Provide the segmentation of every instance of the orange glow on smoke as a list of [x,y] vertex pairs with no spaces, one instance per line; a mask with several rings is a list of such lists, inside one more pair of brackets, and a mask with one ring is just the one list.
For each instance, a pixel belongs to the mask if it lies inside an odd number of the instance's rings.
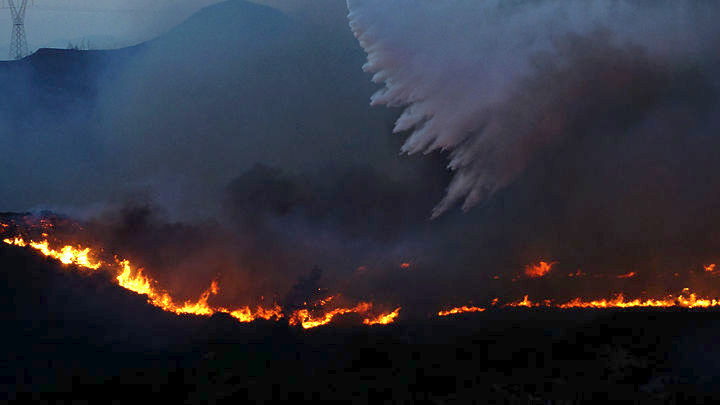
[[557,263],[555,262],[549,262],[541,261],[536,264],[527,265],[525,268],[525,273],[528,277],[535,278],[543,277],[544,276],[551,271],[552,267]]
[[454,314],[465,313],[479,312],[483,312],[487,309],[485,308],[471,306],[473,307],[465,306],[461,306],[463,307],[459,307],[453,308],[449,310],[444,311],[440,311],[438,312],[438,316],[446,316]]

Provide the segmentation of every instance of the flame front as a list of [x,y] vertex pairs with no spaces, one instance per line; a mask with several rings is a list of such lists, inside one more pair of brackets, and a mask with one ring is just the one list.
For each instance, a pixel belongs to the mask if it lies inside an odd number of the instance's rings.
[[334,317],[350,313],[368,313],[372,308],[372,304],[368,302],[362,302],[354,307],[348,308],[337,308],[333,310],[322,313],[318,315],[313,315],[312,311],[307,309],[301,309],[294,311],[289,320],[289,325],[300,325],[306,329],[325,325],[331,322]]
[[691,308],[701,308],[720,307],[720,300],[716,299],[698,297],[695,293],[691,293],[686,287],[681,294],[676,297],[670,295],[666,297],[657,299],[628,299],[621,293],[616,294],[611,298],[605,298],[593,300],[585,300],[581,298],[577,298],[563,303],[556,303],[551,300],[546,300],[535,302],[529,299],[527,295],[520,301],[505,304],[506,307],[544,307],[564,309],[581,308],[593,308],[597,309],[614,308],[670,308],[674,307]]
[[438,312],[438,316],[446,316],[450,315],[463,313],[482,312],[486,311],[486,308],[481,307],[469,306],[464,306],[460,307],[456,307],[449,310],[441,311]]
[[383,314],[373,318],[368,318],[364,319],[363,323],[367,325],[377,325],[375,324],[385,325],[393,323],[399,315],[401,308],[400,306],[393,311],[389,313]]
[[[91,259],[92,249],[67,245],[58,250],[51,249],[48,240],[26,242],[21,236],[2,240],[7,244],[22,247],[30,247],[46,256],[54,258],[67,265],[74,265],[81,269],[93,270],[108,269],[117,273],[115,279],[118,285],[137,294],[146,295],[149,303],[166,311],[178,314],[191,314],[201,316],[210,316],[219,312],[228,314],[240,322],[251,322],[257,319],[276,320],[283,318],[283,309],[277,304],[270,308],[256,307],[254,310],[247,306],[232,310],[220,307],[215,307],[209,304],[210,297],[219,293],[219,284],[214,280],[209,288],[195,301],[187,301],[180,304],[176,303],[168,292],[158,287],[156,281],[145,275],[142,268],[134,269],[129,260],[115,257],[115,263],[104,263],[98,260]],[[371,316],[372,303],[362,302],[353,307],[318,311],[303,309],[295,310],[289,317],[289,325],[299,325],[306,329],[325,325],[331,322],[336,316],[349,313],[356,313],[365,315],[364,324],[371,325],[392,323],[398,316],[400,308],[390,313]],[[318,307],[324,307],[331,303],[338,296],[329,296],[319,302]]]
[[[92,271],[111,271],[115,276],[116,283],[123,288],[145,296],[150,304],[172,313],[210,316],[216,313],[226,313],[240,322],[251,322],[258,319],[277,320],[287,317],[288,325],[298,325],[305,329],[313,328],[329,324],[337,317],[352,313],[360,315],[365,325],[384,325],[396,322],[402,307],[386,313],[373,312],[373,302],[360,302],[353,306],[338,306],[336,302],[338,295],[326,296],[308,308],[301,308],[287,313],[277,303],[268,308],[257,305],[254,309],[248,306],[232,309],[214,306],[210,303],[211,297],[219,294],[219,284],[215,281],[194,301],[176,302],[169,293],[158,286],[156,281],[146,275],[142,268],[134,267],[129,260],[116,257],[112,260],[104,261],[89,248],[78,245],[67,245],[57,249],[51,247],[47,239],[38,241],[26,240],[21,235],[3,239],[7,245],[31,248],[45,256],[53,258],[66,265],[74,265],[81,269]],[[548,299],[537,301],[531,300],[527,294],[520,300],[501,304],[499,298],[492,299],[489,307],[510,308],[599,309],[618,308],[720,308],[720,299],[702,297],[686,288],[677,296],[668,295],[660,298],[628,298],[620,292],[610,297],[595,299],[577,298],[564,302]],[[556,262],[539,261],[538,264],[525,266],[525,273],[529,278],[540,278],[549,273]],[[486,307],[464,305],[437,312],[437,316],[443,317],[456,314],[486,312]],[[614,277],[621,279],[629,279],[638,276],[634,271]],[[705,272],[714,274],[715,264],[704,266]],[[53,228],[51,223],[42,223],[43,230]],[[578,271],[569,275],[578,277],[586,274]],[[8,225],[2,224],[0,231],[6,230]],[[43,231],[43,238],[48,235]]]
[[102,264],[100,261],[93,263],[89,258],[91,248],[84,248],[80,247],[76,248],[72,246],[65,246],[58,251],[50,248],[47,240],[36,242],[31,241],[27,243],[20,237],[16,237],[11,239],[4,239],[3,242],[7,244],[23,247],[30,245],[33,248],[39,251],[44,255],[60,260],[64,264],[74,264],[87,269],[96,270],[100,268]]

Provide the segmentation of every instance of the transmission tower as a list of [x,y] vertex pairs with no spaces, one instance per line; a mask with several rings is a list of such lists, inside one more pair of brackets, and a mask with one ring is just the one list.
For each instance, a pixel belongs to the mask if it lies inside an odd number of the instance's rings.
[[[28,48],[24,24],[27,4],[29,0],[8,0],[10,10],[11,14],[13,27],[10,45],[10,58],[17,60],[21,59],[28,55]],[[19,1],[19,6],[15,3]]]

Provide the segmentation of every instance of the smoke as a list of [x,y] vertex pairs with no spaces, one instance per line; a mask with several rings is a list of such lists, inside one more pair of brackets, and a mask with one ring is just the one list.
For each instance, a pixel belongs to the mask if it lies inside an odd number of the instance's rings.
[[[720,195],[715,152],[719,147],[716,5],[660,2],[586,2],[584,8],[572,2],[350,2],[352,26],[371,57],[368,66],[386,85],[373,101],[406,108],[371,108],[367,101],[378,88],[360,68],[367,56],[346,24],[346,10],[317,9],[311,1],[287,2],[292,14],[236,0],[209,7],[160,38],[133,49],[113,52],[43,54],[1,72],[15,98],[0,100],[0,139],[5,152],[0,160],[0,210],[49,208],[79,218],[95,244],[132,261],[180,299],[195,299],[217,278],[221,291],[213,303],[229,307],[307,297],[307,290],[321,288],[348,298],[400,305],[423,316],[441,306],[535,293],[544,297],[563,295],[554,276],[578,272],[606,276],[602,281],[589,277],[562,283],[568,291],[604,294],[621,289],[678,286],[677,279],[654,277],[717,261]],[[544,291],[541,280],[511,282],[512,277],[540,259],[556,262]],[[428,156],[397,156],[403,140],[391,132],[394,124],[410,134],[406,151],[448,150]],[[447,209],[460,199],[485,206],[465,213]],[[626,280],[613,277],[632,270],[639,276]],[[323,275],[304,280],[316,265]],[[443,197],[434,214],[445,213],[431,222],[428,215]],[[448,155],[455,172],[444,168]]]
[[0,127],[0,135],[12,151],[1,160],[0,207],[9,211],[52,209],[82,220],[94,244],[131,260],[180,299],[196,299],[215,277],[220,282],[222,305],[256,304],[262,295],[268,302],[290,290],[294,282],[317,265],[323,270],[322,285],[363,299],[386,270],[398,271],[400,263],[418,258],[432,202],[441,196],[446,177],[432,162],[398,158],[389,130],[398,112],[368,108],[366,100],[375,90],[358,68],[365,56],[345,24],[345,9],[336,8],[336,15],[287,15],[270,8],[235,0],[209,7],[161,37],[134,49],[109,52],[59,52],[31,57],[28,61],[11,65],[26,77],[6,72],[17,80],[17,93],[26,96],[18,106],[6,99],[1,110],[10,125]]
[[[224,189],[231,180],[259,162],[296,173],[326,169],[330,172],[356,166],[371,166],[385,169],[396,178],[414,176],[394,154],[393,139],[376,135],[387,131],[396,113],[369,109],[365,101],[374,89],[357,67],[365,57],[347,27],[337,33],[329,26],[311,23],[302,16],[289,16],[271,8],[234,0],[208,7],[164,35],[137,48],[110,52],[43,52],[21,62],[0,65],[6,96],[0,104],[0,140],[6,153],[0,163],[0,204],[3,210],[52,209],[70,213],[97,212],[108,204],[121,204],[140,195],[165,207],[174,219],[209,218],[220,212]],[[345,11],[338,9],[334,21],[344,22]]]
[[[401,0],[348,0],[350,27],[369,56],[363,70],[374,73],[373,81],[386,85],[371,97],[371,104],[406,108],[395,124],[394,131],[410,133],[402,148],[403,153],[449,151],[449,166],[455,173],[446,195],[432,213],[436,217],[463,199],[464,210],[484,201],[518,178],[536,158],[550,152],[566,139],[602,127],[607,131],[628,133],[669,96],[667,90],[677,78],[673,74],[692,65],[704,72],[715,65],[719,30],[714,22],[720,10],[715,3],[622,1],[486,1],[480,2]],[[629,113],[618,122],[609,122],[619,111],[630,109]]]

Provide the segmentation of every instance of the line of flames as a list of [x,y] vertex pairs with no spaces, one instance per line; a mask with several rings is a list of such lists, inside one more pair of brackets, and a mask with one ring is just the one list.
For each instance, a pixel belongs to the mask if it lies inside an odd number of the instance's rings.
[[[685,287],[681,295],[675,296],[670,295],[660,299],[628,299],[621,292],[610,298],[605,298],[594,300],[585,300],[581,298],[575,298],[569,301],[559,303],[552,300],[532,301],[527,294],[521,300],[500,305],[500,307],[519,308],[517,307],[532,308],[583,309],[633,308],[711,308],[720,307],[720,300],[718,299],[700,297]],[[487,311],[486,307],[462,306],[438,312],[438,316],[446,316],[456,314]],[[490,306],[497,306],[497,297]]]
[[[202,316],[210,316],[216,313],[226,313],[241,322],[251,322],[258,319],[277,320],[284,317],[282,308],[276,304],[270,308],[257,307],[253,309],[247,306],[232,310],[226,308],[211,306],[208,302],[211,295],[217,295],[220,287],[216,281],[195,301],[187,301],[180,304],[176,303],[168,292],[157,287],[155,280],[143,274],[143,268],[134,269],[129,260],[116,258],[114,264],[91,259],[93,255],[90,248],[67,245],[57,250],[51,248],[47,240],[26,242],[21,236],[2,240],[6,244],[23,247],[29,247],[46,256],[54,258],[67,265],[74,265],[79,268],[94,271],[105,269],[114,271],[117,275],[115,279],[118,285],[126,289],[142,295],[146,295],[149,303],[166,311],[178,314],[190,314]],[[318,314],[308,309],[295,310],[288,318],[289,325],[299,325],[306,329],[326,325],[339,315],[354,313],[364,316],[363,323],[367,325],[389,324],[395,321],[401,308],[398,308],[391,312],[372,316],[372,303],[362,302],[355,306],[348,308],[338,308]],[[334,297],[323,299],[323,305],[331,301]]]
[[[68,245],[56,250],[51,248],[47,240],[26,242],[21,236],[2,240],[6,244],[23,247],[30,247],[44,255],[58,260],[62,263],[93,271],[104,269],[113,269],[117,275],[115,279],[118,285],[136,293],[146,295],[149,303],[166,311],[178,314],[190,314],[204,316],[209,316],[219,312],[228,314],[241,322],[251,322],[258,319],[277,320],[284,317],[283,309],[277,304],[269,308],[258,306],[253,309],[247,306],[232,310],[226,308],[211,306],[208,302],[211,295],[217,295],[219,291],[218,283],[214,280],[208,289],[195,301],[186,301],[180,304],[175,302],[169,293],[157,287],[155,280],[143,274],[143,268],[134,269],[129,260],[116,259],[114,264],[91,259],[93,255],[90,248],[76,247]],[[587,309],[624,308],[705,308],[720,307],[720,299],[700,297],[685,287],[680,295],[654,299],[628,299],[621,292],[608,299],[586,300],[579,297],[566,302],[557,302],[550,300],[532,301],[527,294],[522,300],[500,304],[498,298],[493,299],[490,306],[495,307],[515,308],[522,307],[528,308]],[[338,316],[350,313],[364,315],[363,323],[367,325],[388,324],[393,323],[399,315],[401,307],[397,307],[394,311],[373,316],[373,304],[369,302],[361,302],[353,307],[339,308],[329,310],[297,309],[288,316],[288,324],[299,325],[306,329],[326,325]],[[469,306],[465,305],[437,312],[440,317],[457,314],[487,311],[487,307]],[[336,297],[332,296],[321,301],[320,306],[324,306]]]

